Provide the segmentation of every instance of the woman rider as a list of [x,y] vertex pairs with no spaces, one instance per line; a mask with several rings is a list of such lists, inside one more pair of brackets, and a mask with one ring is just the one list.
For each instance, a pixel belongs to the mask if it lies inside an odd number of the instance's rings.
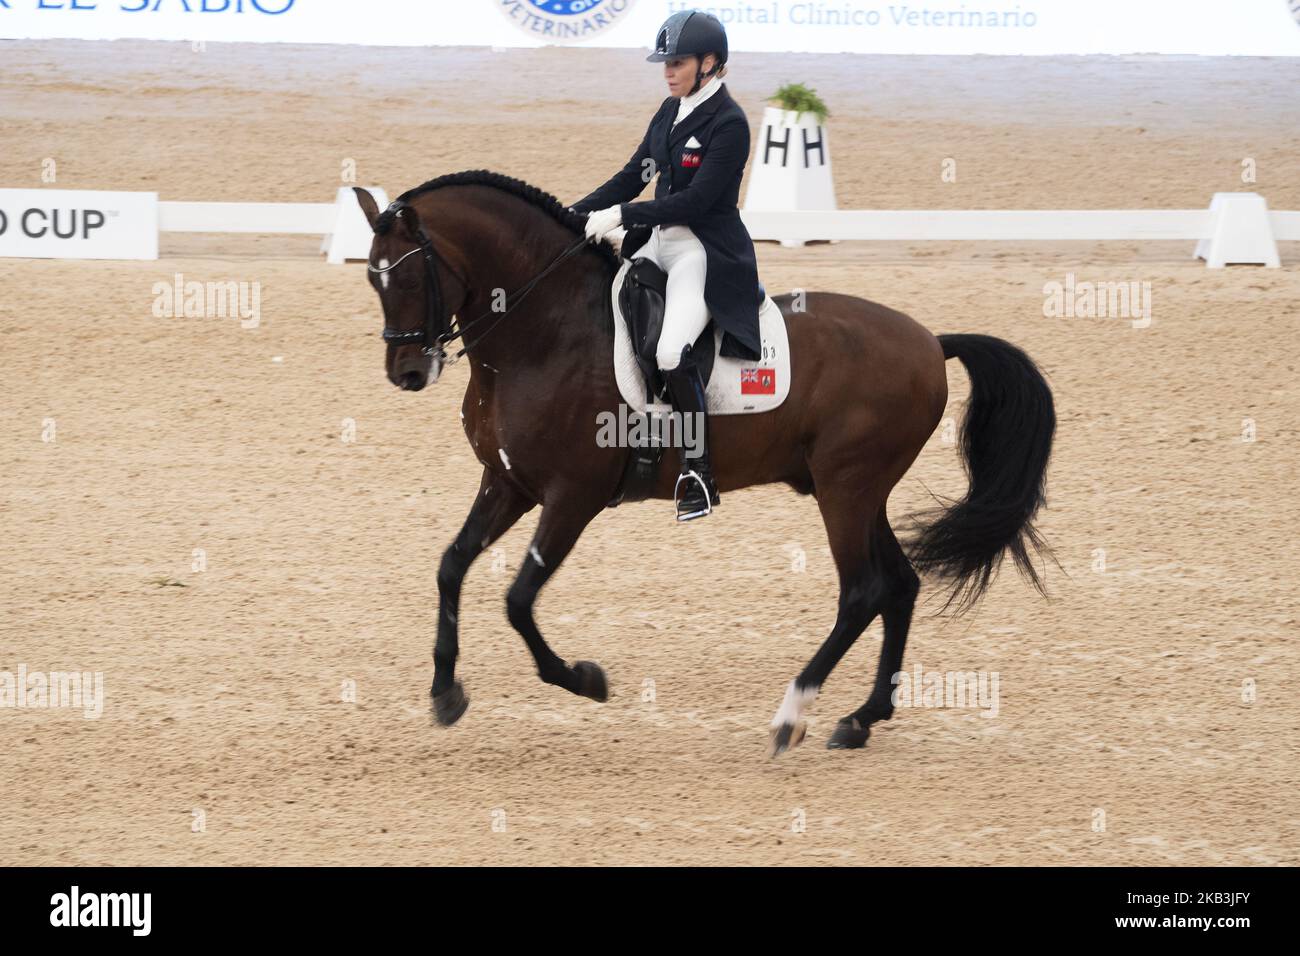
[[[708,455],[705,388],[691,348],[712,317],[723,333],[720,355],[757,361],[760,357],[758,310],[762,300],[753,245],[737,209],[741,181],[750,146],[749,120],[721,82],[729,50],[724,27],[713,15],[699,11],[672,14],[659,30],[650,62],[662,62],[670,95],[655,114],[637,151],[619,173],[573,206],[576,211],[590,213],[585,234],[596,242],[621,228],[654,227],[638,250],[630,233],[621,254],[651,259],[667,272],[665,315],[656,357],[675,410],[701,424],[696,450],[681,449],[682,471],[676,490],[678,521],[705,516],[720,502]],[[655,199],[632,203],[656,173]]]

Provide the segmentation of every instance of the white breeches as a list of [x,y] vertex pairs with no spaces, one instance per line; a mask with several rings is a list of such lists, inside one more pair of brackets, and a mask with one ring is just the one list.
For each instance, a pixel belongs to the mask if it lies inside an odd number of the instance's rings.
[[667,272],[664,324],[657,348],[657,365],[662,370],[673,370],[679,365],[683,348],[694,343],[708,323],[709,315],[704,299],[707,260],[705,248],[687,225],[655,226],[647,243],[634,254],[649,259]]

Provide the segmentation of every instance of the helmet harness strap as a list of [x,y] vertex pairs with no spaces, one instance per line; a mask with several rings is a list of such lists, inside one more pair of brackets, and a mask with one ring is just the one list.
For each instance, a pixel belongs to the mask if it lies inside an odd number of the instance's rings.
[[702,81],[706,76],[710,77],[718,72],[719,65],[716,61],[716,55],[714,67],[706,73],[700,69],[703,61],[703,55],[698,58],[695,82],[688,95],[692,95],[697,92],[700,88]]
[[704,73],[697,68],[695,80],[693,86],[687,95],[694,95],[700,88]]

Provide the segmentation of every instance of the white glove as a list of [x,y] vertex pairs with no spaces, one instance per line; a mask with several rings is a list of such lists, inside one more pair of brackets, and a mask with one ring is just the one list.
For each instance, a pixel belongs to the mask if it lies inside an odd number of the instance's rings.
[[601,210],[595,211],[589,214],[585,228],[585,234],[588,239],[594,242],[600,240],[613,230],[621,226],[621,209],[617,205]]
[[627,235],[627,229],[620,226],[614,228],[603,237],[603,241],[607,242],[618,255],[622,256],[622,244]]

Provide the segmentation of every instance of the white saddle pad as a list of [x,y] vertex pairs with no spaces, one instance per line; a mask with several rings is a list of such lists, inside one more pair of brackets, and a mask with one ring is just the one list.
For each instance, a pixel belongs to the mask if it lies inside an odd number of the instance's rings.
[[[707,408],[711,414],[741,414],[767,411],[782,405],[790,390],[790,365],[787,332],[784,317],[769,295],[760,307],[759,316],[762,359],[757,362],[717,355],[706,391]],[[644,377],[634,355],[631,338],[619,304],[619,292],[632,263],[626,260],[614,279],[611,291],[615,325],[614,366],[617,383],[624,402],[637,412],[646,413]],[[722,332],[715,329],[714,349],[720,348]]]

